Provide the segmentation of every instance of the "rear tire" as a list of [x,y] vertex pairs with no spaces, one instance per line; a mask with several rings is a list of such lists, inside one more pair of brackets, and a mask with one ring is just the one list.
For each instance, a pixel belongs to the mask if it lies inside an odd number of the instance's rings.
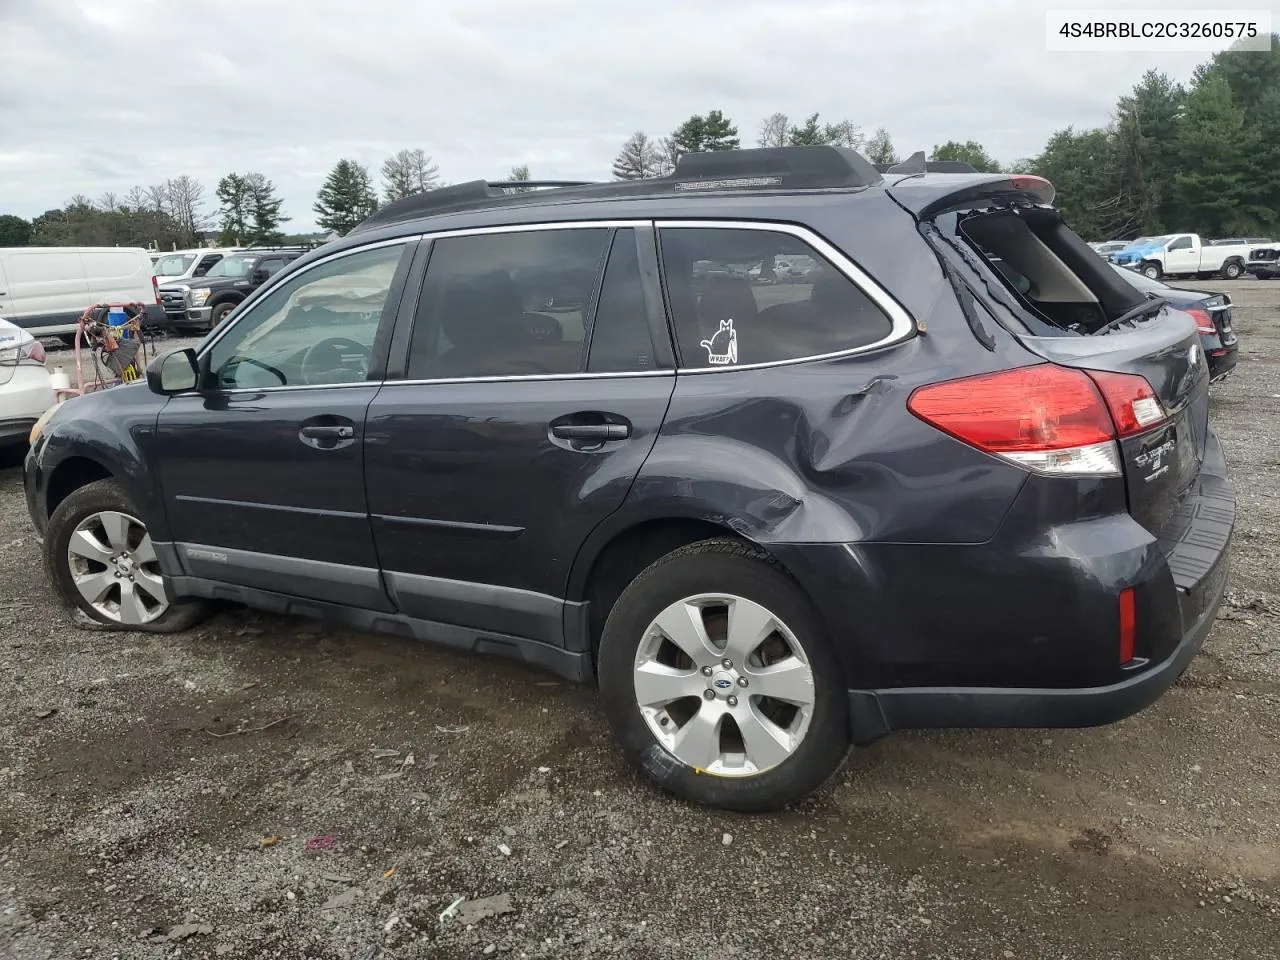
[[1221,276],[1223,279],[1232,280],[1238,279],[1243,273],[1243,267],[1239,261],[1230,261],[1221,268]]
[[775,810],[818,791],[841,767],[850,749],[846,683],[821,619],[797,584],[765,552],[735,540],[710,540],[683,547],[655,561],[626,588],[609,614],[598,651],[598,673],[604,713],[625,754],[658,786],[691,802],[746,812]]
[[1159,264],[1154,262],[1144,262],[1140,269],[1140,273],[1149,279],[1158,280],[1162,277],[1162,270]]
[[109,628],[164,633],[183,631],[205,619],[211,608],[204,600],[171,600],[162,583],[154,550],[137,508],[115,480],[102,480],[85,485],[64,498],[50,517],[43,541],[43,554],[47,572],[63,602],[95,623]]

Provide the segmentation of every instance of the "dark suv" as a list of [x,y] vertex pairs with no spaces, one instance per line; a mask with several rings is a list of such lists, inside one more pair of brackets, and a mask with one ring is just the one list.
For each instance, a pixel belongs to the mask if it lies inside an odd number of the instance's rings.
[[174,331],[211,330],[217,327],[235,307],[287,265],[310,251],[310,246],[249,248],[223,257],[201,276],[181,283],[164,284],[158,287],[157,293],[165,315],[165,325]]
[[[196,349],[173,352],[148,367],[147,381],[64,403],[41,425],[24,473],[29,504],[59,594],[91,619],[132,629],[182,630],[220,599],[516,658],[601,687],[603,709],[627,755],[655,782],[691,800],[743,810],[769,809],[809,794],[836,771],[849,748],[902,728],[1097,725],[1144,708],[1172,684],[1202,645],[1223,591],[1235,508],[1220,444],[1208,427],[1208,371],[1192,318],[1138,292],[1060,221],[1049,184],[1037,177],[927,171],[917,159],[881,174],[853,152],[816,147],[689,155],[668,178],[509,194],[478,181],[389,204],[349,235],[283,269]],[[812,264],[790,283],[768,282],[774,261]],[[1011,285],[994,261],[1010,264],[1026,285]]]

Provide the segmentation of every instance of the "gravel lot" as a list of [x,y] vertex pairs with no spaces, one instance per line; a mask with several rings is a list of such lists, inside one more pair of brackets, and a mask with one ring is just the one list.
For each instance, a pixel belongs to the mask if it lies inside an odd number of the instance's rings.
[[[1258,958],[1280,956],[1280,600],[1275,571],[1280,560],[1280,281],[1204,284],[1232,293],[1243,351],[1236,375],[1214,390],[1213,417],[1230,461],[1240,501],[1231,592],[1205,650],[1179,684],[1146,713],[1106,729],[900,733],[854,755],[833,786],[802,809],[778,816],[740,817],[683,806],[638,782],[612,747],[589,689],[574,688],[519,666],[232,609],[190,634],[172,637],[81,631],[50,597],[14,467],[0,471],[0,649],[7,661],[0,688],[0,956],[165,958],[635,957]],[[460,916],[442,923],[438,915],[463,896]]]

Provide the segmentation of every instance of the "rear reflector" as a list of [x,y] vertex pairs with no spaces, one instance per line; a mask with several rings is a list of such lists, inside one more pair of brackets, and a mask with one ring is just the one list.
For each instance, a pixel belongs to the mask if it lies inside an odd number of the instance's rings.
[[1134,660],[1135,653],[1136,611],[1134,588],[1127,588],[1120,593],[1119,600],[1119,661],[1122,666]]
[[1198,333],[1205,335],[1216,335],[1218,332],[1210,313],[1202,308],[1188,308],[1184,311],[1194,318]]

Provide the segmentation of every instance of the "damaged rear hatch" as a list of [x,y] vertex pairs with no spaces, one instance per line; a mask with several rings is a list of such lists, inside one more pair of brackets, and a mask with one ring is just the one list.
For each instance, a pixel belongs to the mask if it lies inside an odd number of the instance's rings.
[[949,266],[973,280],[985,306],[1028,350],[1055,364],[1088,372],[1103,394],[1116,422],[1119,449],[1131,515],[1157,538],[1178,511],[1183,498],[1198,478],[1209,442],[1208,415],[1209,371],[1194,318],[1159,297],[1150,299],[1130,285],[1069,228],[1051,206],[1053,187],[1039,177],[976,174],[964,176],[927,176],[902,179],[888,188],[893,199],[917,217],[927,238]]

